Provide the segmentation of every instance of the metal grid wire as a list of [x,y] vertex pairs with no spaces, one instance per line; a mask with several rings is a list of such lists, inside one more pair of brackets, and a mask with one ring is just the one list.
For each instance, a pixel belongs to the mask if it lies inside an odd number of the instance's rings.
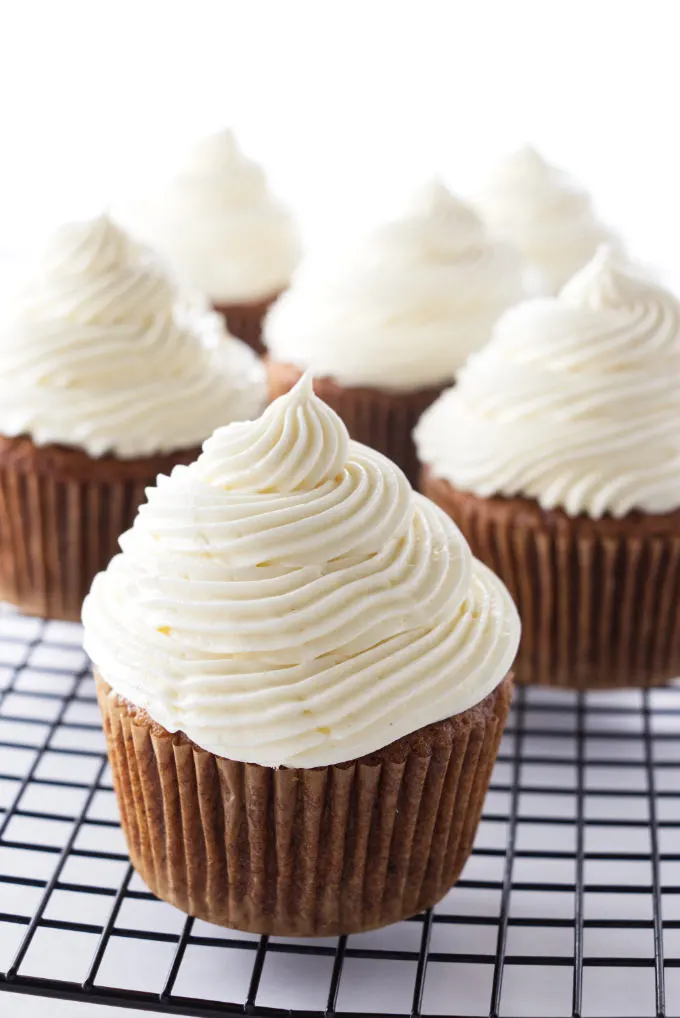
[[518,690],[473,853],[458,885],[434,911],[387,929],[341,939],[295,940],[251,936],[190,919],[153,897],[130,867],[118,822],[92,683],[76,625],[40,622],[0,611],[0,989],[187,1015],[296,1015],[308,1018],[357,1015],[565,1016],[668,1017],[680,1014],[680,688],[578,695],[545,690]]

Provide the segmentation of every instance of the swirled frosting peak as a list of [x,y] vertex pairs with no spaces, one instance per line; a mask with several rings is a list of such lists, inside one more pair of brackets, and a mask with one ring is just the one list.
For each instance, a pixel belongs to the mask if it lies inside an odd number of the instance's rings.
[[560,298],[563,303],[576,308],[589,309],[596,311],[626,307],[635,303],[640,293],[640,279],[626,272],[614,246],[610,243],[601,243],[591,260],[574,275],[562,288]]
[[159,181],[153,192],[138,197],[119,210],[120,218],[130,230],[151,245],[168,260],[185,286],[207,294],[217,304],[248,302],[270,297],[286,287],[299,259],[299,243],[290,215],[270,192],[264,170],[241,151],[232,132],[223,130],[199,140],[185,151],[176,165]]
[[440,258],[445,261],[453,255],[473,256],[476,249],[480,255],[489,241],[484,224],[472,207],[454,196],[439,178],[435,177],[416,190],[407,204],[405,217],[383,226],[378,232],[378,240],[384,243],[385,255],[395,250],[389,241],[401,242],[404,254],[417,254],[420,242],[421,252],[426,252],[434,259]]
[[543,293],[556,293],[567,280],[590,259],[600,243],[613,239],[612,233],[596,219],[590,196],[563,172],[545,161],[534,148],[525,146],[505,159],[498,165],[478,199],[478,207],[493,230],[516,246],[526,260],[533,273],[535,287]]
[[298,271],[292,285],[272,309],[265,323],[265,340],[274,359],[312,370],[315,376],[329,376],[348,386],[373,386],[381,389],[405,391],[448,383],[469,353],[487,340],[496,317],[522,294],[520,262],[513,250],[490,239],[477,213],[454,197],[440,181],[434,179],[416,193],[402,216],[375,229],[349,250],[330,257],[311,256]]
[[233,424],[214,433],[196,463],[160,478],[130,531],[121,540],[122,553],[95,580],[83,610],[85,646],[101,675],[114,689],[170,731],[182,730],[200,746],[224,757],[271,766],[317,766],[350,760],[371,752],[420,727],[459,712],[481,701],[507,673],[517,648],[520,627],[514,607],[501,581],[473,558],[459,530],[438,507],[413,491],[399,468],[376,452],[350,440],[339,417],[314,395],[309,377],[303,377],[293,390],[273,403],[258,421]]
[[55,443],[82,448],[94,457],[112,453],[122,458],[140,457],[197,446],[220,424],[257,414],[264,400],[263,370],[246,346],[226,334],[221,317],[202,309],[182,307],[172,282],[147,250],[132,242],[106,215],[92,220],[64,225],[49,239],[31,274],[5,310],[0,328],[0,433],[9,436],[29,435],[37,444]]
[[527,301],[508,311],[498,322],[492,341],[461,371],[457,387],[446,392],[422,417],[415,434],[420,460],[457,487],[484,496],[523,496],[535,499],[546,509],[562,508],[570,515],[622,517],[633,510],[664,514],[680,507],[680,303],[675,297],[619,263],[612,249],[605,245],[556,297]]
[[90,220],[67,223],[58,228],[47,240],[24,292],[24,312],[37,320],[41,317],[60,318],[83,324],[110,324],[121,323],[134,317],[142,320],[167,313],[176,299],[171,279],[153,262],[151,254],[135,245],[133,241],[104,214]]
[[258,421],[242,426],[222,429],[207,441],[198,470],[208,482],[233,490],[265,491],[274,489],[281,493],[313,488],[330,481],[343,471],[347,460],[349,439],[345,427],[338,428],[336,414],[325,404],[318,400],[311,400],[312,386],[311,375],[305,374],[294,388],[284,408],[272,404]]

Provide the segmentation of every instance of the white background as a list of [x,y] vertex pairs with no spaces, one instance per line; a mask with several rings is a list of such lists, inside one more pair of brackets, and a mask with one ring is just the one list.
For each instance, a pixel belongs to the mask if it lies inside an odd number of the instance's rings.
[[[243,0],[237,3],[197,0],[0,1],[0,252],[22,252],[49,221],[93,212],[151,178],[174,145],[231,122],[247,149],[268,166],[273,183],[297,212],[308,244],[326,243],[399,199],[406,189],[438,170],[462,194],[475,191],[495,158],[528,140],[590,186],[602,216],[622,231],[634,256],[657,267],[680,290],[680,99],[679,4],[671,0],[483,0],[426,2]],[[3,1003],[7,1015],[83,1015],[84,1006],[5,996]]]
[[273,182],[298,213],[307,243],[326,242],[400,197],[408,187],[438,170],[455,189],[467,194],[478,187],[494,158],[528,140],[589,185],[604,218],[623,231],[634,256],[659,267],[680,288],[680,56],[678,48],[680,5],[674,0],[468,0],[410,0],[307,0],[174,0],[5,1],[0,34],[0,94],[2,106],[0,177],[0,248],[18,250],[49,220],[87,213],[149,180],[175,144],[228,123],[235,125],[247,150],[267,164]]

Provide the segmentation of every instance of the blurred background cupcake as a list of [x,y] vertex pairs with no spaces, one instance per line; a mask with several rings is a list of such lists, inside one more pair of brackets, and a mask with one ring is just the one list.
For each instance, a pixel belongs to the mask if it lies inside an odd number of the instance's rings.
[[261,320],[271,302],[286,288],[299,259],[299,240],[289,213],[270,192],[263,169],[242,153],[230,129],[206,136],[185,150],[179,160],[147,195],[137,195],[116,210],[116,217],[134,234],[148,244],[169,262],[182,287],[208,296],[218,311],[226,317],[228,330],[261,353]]
[[589,261],[600,243],[614,240],[614,234],[597,219],[590,196],[564,172],[546,162],[534,148],[525,146],[499,163],[477,199],[477,205],[491,229],[515,245],[525,260],[529,272],[528,283],[533,293],[556,294],[573,274]]
[[219,424],[256,415],[264,404],[264,370],[251,350],[225,332],[223,319],[211,311],[179,305],[175,288],[151,254],[130,239],[105,216],[60,227],[45,246],[27,279],[4,305],[0,327],[0,597],[30,614],[76,620],[91,579],[116,552],[118,535],[130,526],[146,487],[175,464],[194,460],[202,442]]
[[520,636],[517,612],[500,580],[472,557],[463,536],[441,510],[413,490],[397,466],[368,447],[352,442],[339,417],[315,396],[308,375],[255,421],[218,429],[194,464],[159,479],[108,569],[96,578],[83,609],[86,649],[95,664],[100,704],[123,825],[132,861],[153,892],[194,916],[239,929],[279,935],[315,936],[359,932],[410,916],[437,902],[457,879],[471,849],[511,698],[510,670]]
[[492,341],[460,372],[458,384],[427,411],[416,430],[416,444],[424,469],[423,490],[459,524],[473,551],[505,580],[518,605],[523,622],[523,639],[516,668],[519,681],[575,687],[645,686],[664,682],[680,674],[680,304],[671,294],[619,264],[605,245],[555,298],[534,299],[514,307],[499,321]]
[[434,180],[415,194],[404,214],[369,232],[349,249],[332,256],[310,256],[299,270],[289,291],[276,303],[266,319],[264,336],[268,352],[270,396],[274,398],[291,388],[305,369],[312,371],[316,392],[339,413],[353,438],[379,450],[397,463],[413,481],[418,473],[411,432],[421,413],[452,380],[469,353],[487,342],[495,319],[522,294],[520,259],[512,248],[490,238],[475,211],[452,196],[441,182]]

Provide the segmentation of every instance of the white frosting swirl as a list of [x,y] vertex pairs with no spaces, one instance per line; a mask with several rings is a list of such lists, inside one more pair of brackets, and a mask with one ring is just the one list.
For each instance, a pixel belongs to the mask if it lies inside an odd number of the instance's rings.
[[603,245],[591,262],[554,298],[537,299],[520,304],[500,319],[491,342],[461,371],[456,388],[446,392],[425,413],[414,433],[420,460],[457,487],[484,496],[525,496],[537,500],[544,509],[563,508],[571,517],[584,513],[595,519],[607,514],[620,518],[635,509],[662,514],[680,508],[680,303],[668,292],[618,266],[610,249]]
[[117,212],[124,225],[159,252],[173,267],[184,286],[208,294],[216,304],[248,302],[270,297],[286,287],[299,259],[299,242],[289,213],[270,193],[263,169],[241,152],[232,133],[226,130],[202,139],[187,151],[179,165],[148,194],[130,202]]
[[601,242],[614,240],[612,233],[596,219],[589,195],[561,171],[547,163],[533,148],[526,146],[500,163],[478,199],[478,207],[493,230],[517,247],[533,271],[534,289],[544,293],[556,293],[567,280],[590,259]]
[[449,382],[470,352],[484,344],[498,315],[522,294],[519,260],[511,249],[490,241],[478,216],[453,196],[436,180],[417,193],[405,216],[374,231],[354,250],[328,261],[310,258],[296,274],[291,289],[278,301],[265,320],[265,340],[275,360],[311,370],[315,376],[330,376],[346,386],[366,386],[405,391]]
[[38,444],[55,443],[79,447],[95,457],[110,453],[126,459],[198,446],[218,425],[258,414],[264,402],[264,373],[250,349],[226,333],[221,315],[180,305],[171,282],[147,251],[132,243],[106,216],[60,228],[48,244],[33,276],[19,292],[0,326],[0,433],[9,436],[29,435]]
[[351,440],[338,416],[315,396],[307,375],[292,390],[269,407],[258,421],[221,428],[205,445],[199,461],[159,479],[131,530],[120,539],[123,551],[95,581],[83,609],[86,649],[105,681],[170,731],[182,730],[200,746],[224,757],[270,766],[317,766],[350,760],[378,749],[420,727],[469,708],[489,694],[509,670],[519,641],[519,622],[508,592],[490,571],[474,560],[459,530],[436,505],[414,493],[400,469],[378,453]]

